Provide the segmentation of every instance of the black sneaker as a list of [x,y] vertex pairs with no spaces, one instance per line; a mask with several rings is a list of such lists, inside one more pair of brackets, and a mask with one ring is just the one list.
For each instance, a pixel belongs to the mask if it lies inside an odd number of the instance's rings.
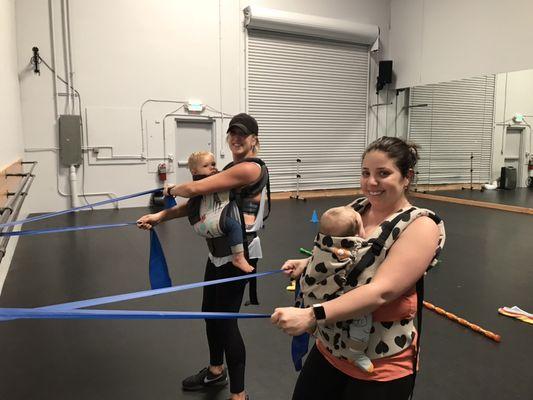
[[209,368],[207,367],[198,372],[198,373],[187,378],[182,381],[182,388],[185,390],[194,391],[202,389],[207,387],[216,386],[227,385],[228,381],[226,369],[224,369],[222,373],[218,375],[216,375],[210,372]]

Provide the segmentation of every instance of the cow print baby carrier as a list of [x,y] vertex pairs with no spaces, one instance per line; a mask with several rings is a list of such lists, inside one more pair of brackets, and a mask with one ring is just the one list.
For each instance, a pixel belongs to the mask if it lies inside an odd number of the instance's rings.
[[[436,264],[437,258],[444,244],[445,238],[444,223],[433,211],[412,207],[398,211],[380,225],[369,239],[362,240],[358,238],[339,238],[318,234],[310,263],[300,278],[301,291],[296,300],[296,307],[307,307],[338,297],[347,292],[370,282],[393,244],[408,225],[418,217],[426,216],[434,220],[440,231],[439,243],[430,267]],[[314,334],[334,356],[346,360],[350,360],[360,367],[358,351],[363,351],[370,360],[391,356],[405,350],[411,345],[416,334],[413,319],[403,319],[395,321],[372,322],[368,341],[354,341],[350,334],[350,327],[355,320],[341,321],[334,324],[317,327]],[[370,202],[365,198],[360,198],[350,204],[356,211],[363,212]],[[331,247],[342,247],[350,252],[350,258],[340,259],[331,251]],[[422,300],[422,295],[418,289],[419,308]],[[422,285],[417,283],[417,289]]]

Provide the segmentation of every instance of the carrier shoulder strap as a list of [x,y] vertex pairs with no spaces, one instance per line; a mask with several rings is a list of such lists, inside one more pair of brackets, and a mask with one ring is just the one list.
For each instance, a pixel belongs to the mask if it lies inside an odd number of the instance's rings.
[[370,239],[367,242],[372,243],[371,247],[354,267],[348,275],[347,278],[347,283],[352,286],[355,286],[357,282],[357,278],[361,273],[362,271],[371,266],[374,262],[376,257],[380,255],[382,250],[385,245],[387,240],[398,223],[403,219],[409,216],[416,207],[412,207],[400,213],[390,221],[385,222],[381,225],[382,231],[378,237]]
[[270,185],[269,172],[267,167],[265,163],[262,159],[254,157],[250,157],[236,162],[232,161],[223,168],[224,171],[240,163],[245,162],[252,162],[258,164],[261,168],[261,174],[260,179],[256,182],[243,188],[239,193],[233,190],[232,191],[233,196],[240,202],[244,199],[255,195],[259,193],[266,187],[267,191],[267,196],[268,212],[264,214],[263,221],[269,217],[271,210],[271,196]]
[[[371,266],[374,262],[376,257],[380,255],[390,235],[392,234],[394,240],[398,237],[401,232],[400,228],[395,229],[398,224],[401,220],[409,222],[411,213],[417,210],[428,211],[423,215],[431,218],[437,226],[441,223],[442,219],[429,210],[424,210],[413,206],[395,216],[391,221],[387,221],[381,224],[382,231],[378,237],[369,239],[367,243],[371,243],[371,247],[349,273],[347,277],[347,283],[352,286],[355,286],[357,282],[357,277],[360,275],[362,271]],[[444,241],[444,237],[441,236],[436,252],[428,268],[429,269],[435,265]],[[356,204],[354,203],[350,204],[354,209],[359,205],[359,210],[366,206],[365,199]]]
[[422,316],[424,296],[424,275],[416,282],[417,304],[417,333],[418,331],[417,341],[413,357],[413,371],[412,384],[410,398],[412,400],[414,395],[414,391],[417,374],[418,365],[418,361],[420,350],[422,330]]
[[[187,216],[189,221],[191,225],[195,225],[196,223],[200,221],[200,210],[202,198],[202,194],[189,199],[187,202]],[[207,175],[193,175],[193,181],[197,181],[203,179],[207,177]]]

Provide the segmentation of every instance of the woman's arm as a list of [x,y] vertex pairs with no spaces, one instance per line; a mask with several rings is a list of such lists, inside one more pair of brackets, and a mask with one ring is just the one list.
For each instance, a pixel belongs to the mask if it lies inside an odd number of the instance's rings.
[[[439,232],[435,223],[429,217],[420,217],[409,225],[390,249],[388,254],[370,283],[359,287],[335,299],[322,303],[325,311],[327,324],[358,317],[372,312],[381,306],[394,300],[414,286],[417,281],[422,277],[433,257],[438,244]],[[272,322],[291,335],[297,335],[313,328],[315,324],[314,315],[312,309],[287,308],[277,308],[271,318]]]
[[201,180],[189,182],[170,187],[168,191],[170,195],[189,198],[195,196],[230,190],[230,189],[239,188],[257,181],[261,175],[261,168],[258,164],[251,162],[242,162],[226,170]]
[[166,209],[154,214],[148,214],[143,216],[137,220],[137,226],[142,229],[150,229],[154,226],[164,221],[176,218],[179,218],[187,216],[187,204],[186,202],[180,205],[177,205],[169,209]]

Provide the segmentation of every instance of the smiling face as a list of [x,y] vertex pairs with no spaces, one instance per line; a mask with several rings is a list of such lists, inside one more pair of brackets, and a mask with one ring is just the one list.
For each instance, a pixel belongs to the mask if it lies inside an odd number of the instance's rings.
[[255,147],[257,143],[257,140],[254,134],[248,135],[244,134],[240,129],[233,129],[228,133],[227,140],[228,144],[233,155],[234,161],[238,161],[248,157],[251,157],[255,156]]
[[376,150],[367,153],[363,159],[361,177],[361,189],[363,193],[369,200],[372,206],[377,209],[393,212],[403,207],[407,202],[405,195],[406,190],[409,184],[409,177],[403,176],[395,161],[382,151]]

